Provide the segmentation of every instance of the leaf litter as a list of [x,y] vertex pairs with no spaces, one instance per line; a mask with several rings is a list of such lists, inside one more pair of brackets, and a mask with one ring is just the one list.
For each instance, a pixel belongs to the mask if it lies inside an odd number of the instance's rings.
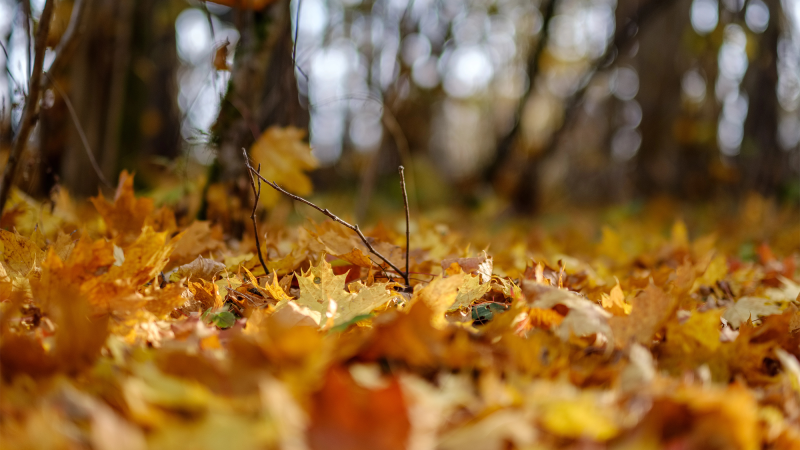
[[[93,198],[94,212],[59,192],[51,211],[34,210],[30,200],[15,192],[10,211],[2,218],[0,270],[0,439],[6,448],[191,448],[370,449],[643,448],[800,449],[800,291],[797,264],[800,257],[800,223],[796,211],[782,210],[758,196],[748,199],[736,219],[705,211],[692,225],[708,234],[693,236],[673,205],[657,200],[646,206],[642,219],[624,209],[578,214],[558,226],[506,224],[501,232],[418,219],[410,242],[411,289],[404,289],[401,276],[371,260],[362,240],[332,221],[270,228],[263,244],[268,273],[259,264],[253,239],[232,240],[221,226],[201,221],[177,221],[173,212],[133,193],[133,176],[123,172],[114,199]],[[254,158],[295,167],[283,182],[302,194],[311,190],[304,172],[317,164],[313,158],[292,159],[297,130],[274,130],[257,140]],[[364,232],[370,242],[399,267],[405,265],[404,233],[381,224]],[[481,245],[493,251],[470,252],[470,245]],[[284,149],[274,155],[265,150],[270,144]],[[269,193],[267,207],[281,203]]]

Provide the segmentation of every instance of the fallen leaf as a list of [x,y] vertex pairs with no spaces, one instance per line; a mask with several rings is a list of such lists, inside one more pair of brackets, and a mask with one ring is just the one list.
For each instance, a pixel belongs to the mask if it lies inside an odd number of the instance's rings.
[[[346,275],[334,275],[331,265],[322,258],[318,265],[312,267],[306,272],[297,277],[300,288],[300,295],[296,301],[298,305],[305,307],[320,314],[320,326],[323,326],[322,319],[329,310],[329,302],[334,301],[337,306],[333,320],[334,326],[351,321],[355,317],[369,313],[375,309],[386,304],[394,298],[393,291],[389,290],[390,286],[386,283],[376,283],[371,286],[367,287],[359,282],[353,292],[345,291]],[[277,306],[278,311],[291,301],[285,299]]]
[[394,378],[388,378],[386,388],[369,389],[356,385],[348,371],[334,366],[327,374],[320,390],[312,396],[312,404],[308,434],[308,443],[311,448],[331,450],[342,449],[352,450],[363,449],[406,449],[410,428],[404,397],[398,381]]
[[780,305],[775,302],[768,299],[748,296],[739,298],[733,305],[727,308],[722,316],[733,328],[738,328],[744,322],[748,320],[755,320],[761,317],[777,314],[781,314],[783,310]]
[[[254,162],[254,166],[261,165],[264,178],[279,185],[288,191],[301,196],[308,196],[312,190],[312,184],[305,172],[317,167],[319,163],[312,154],[309,146],[303,142],[305,131],[301,129],[293,127],[280,128],[276,127],[270,127],[259,136],[250,148],[249,154]],[[276,204],[281,194],[270,188],[266,188],[262,191],[261,204],[269,208]]]
[[196,279],[202,279],[208,281],[214,281],[217,275],[226,269],[225,265],[214,260],[198,256],[195,260],[190,263],[177,267],[170,276],[170,281],[177,281],[185,278]]
[[675,298],[669,295],[657,286],[651,284],[637,296],[632,299],[632,306],[630,315],[613,317],[609,319],[609,324],[614,334],[617,346],[626,347],[635,342],[647,347],[651,346],[654,335],[661,329],[677,308],[677,302]]

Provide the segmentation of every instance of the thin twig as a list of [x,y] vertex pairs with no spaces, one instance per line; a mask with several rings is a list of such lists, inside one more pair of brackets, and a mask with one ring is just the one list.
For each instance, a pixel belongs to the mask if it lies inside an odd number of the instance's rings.
[[[254,228],[254,233],[259,260],[265,274],[270,274],[262,254],[258,228],[256,216],[256,212],[260,197],[261,191],[261,180],[259,177],[256,188],[256,180],[253,176],[252,172],[248,169],[248,174],[253,192],[254,196],[254,202],[250,217]],[[242,148],[246,161],[249,168],[251,168],[247,159],[246,149]],[[261,164],[259,164],[256,172],[260,175]]]
[[7,201],[18,164],[26,145],[31,132],[38,118],[37,109],[40,93],[42,73],[46,43],[55,2],[51,0],[47,0],[40,18],[40,23],[35,42],[35,53],[33,71],[29,80],[29,93],[24,106],[17,134],[15,135],[0,185],[0,216]]
[[305,78],[306,82],[309,82],[309,77],[297,63],[296,56],[298,41],[301,8],[302,0],[297,0],[297,4],[295,16],[295,29],[293,46],[292,55],[292,60],[294,68]]
[[250,173],[254,175],[274,189],[295,200],[306,204],[310,206],[338,223],[355,232],[369,250],[372,253],[388,265],[397,273],[401,275],[404,280],[406,285],[409,286],[408,274],[399,269],[397,266],[385,257],[373,247],[361,230],[358,224],[353,225],[340,218],[328,210],[327,208],[323,209],[308,200],[293,194],[285,190],[275,183],[266,179],[251,166],[245,150],[244,153],[246,166]]
[[27,71],[26,69],[29,80],[32,74],[33,68],[32,54],[31,51],[33,37],[32,30],[32,24],[33,18],[31,9],[30,0],[24,0],[20,2],[25,16],[25,29],[27,41],[26,52]]
[[406,262],[405,273],[408,274],[409,272],[410,228],[410,222],[409,213],[408,198],[406,188],[404,173],[404,166],[399,166],[400,183],[403,195],[405,215],[406,235]]
[[7,62],[10,61],[9,55],[5,46],[1,41],[0,43],[0,47],[5,55],[5,62],[6,60],[5,69],[6,73],[9,78],[24,97],[25,94],[21,84],[16,79],[8,66]]
[[72,12],[69,24],[58,44],[54,50],[55,56],[53,63],[49,66],[48,72],[53,78],[57,77],[69,61],[76,48],[85,29],[85,21],[87,5],[91,0],[76,0],[73,6]]
[[104,185],[110,189],[115,189],[107,180],[103,174],[101,169],[91,149],[90,145],[81,125],[77,114],[68,96],[61,88],[55,80],[51,78],[47,72],[42,73],[49,79],[51,84],[61,96],[65,103],[72,119],[78,134],[82,142],[91,165],[99,179]]
[[[209,29],[211,35],[212,41],[216,46],[216,37],[215,28],[213,23],[213,19],[212,15],[207,6],[207,2],[202,0],[201,5],[206,17]],[[212,58],[212,70],[213,82],[214,90],[217,91],[217,83],[218,79],[216,70],[214,70],[214,66],[213,61],[216,56],[216,50]]]
[[391,280],[391,278],[388,274],[383,266],[374,260],[370,257],[368,257],[369,260],[376,266],[377,266],[386,278],[387,280]]

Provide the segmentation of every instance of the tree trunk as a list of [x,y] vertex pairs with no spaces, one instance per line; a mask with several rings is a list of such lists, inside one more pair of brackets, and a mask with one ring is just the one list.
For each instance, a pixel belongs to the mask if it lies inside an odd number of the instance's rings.
[[240,148],[248,148],[263,130],[273,125],[292,125],[304,127],[308,125],[308,114],[300,107],[292,57],[292,30],[288,0],[281,0],[260,11],[237,11],[240,16],[240,39],[236,53],[230,81],[216,122],[212,128],[212,138],[218,149],[217,163],[221,180],[234,180],[245,174]]
[[683,54],[681,38],[689,23],[691,0],[678,0],[675,4],[653,19],[645,29],[640,30],[639,48],[636,61],[640,81],[637,99],[642,107],[642,119],[641,124],[642,142],[635,161],[637,167],[635,183],[638,192],[646,196],[676,193],[679,183],[678,159],[680,147],[673,134],[673,126],[681,111],[681,77],[688,67],[688,62]]
[[744,125],[744,135],[739,162],[745,181],[743,187],[759,192],[763,195],[775,195],[787,176],[787,161],[788,153],[781,150],[777,141],[778,108],[777,85],[778,80],[777,65],[777,48],[779,37],[779,21],[781,14],[779,0],[765,0],[771,12],[767,29],[759,37],[756,58],[752,61],[743,81],[743,89],[747,92],[749,99],[748,113]]
[[43,160],[40,170],[44,176],[38,193],[45,193],[59,181],[73,194],[79,196],[97,195],[101,180],[92,166],[80,133],[84,135],[104,177],[113,185],[120,168],[140,169],[147,156],[158,155],[174,158],[179,152],[179,117],[176,92],[177,59],[174,20],[184,5],[175,1],[139,0],[93,0],[84,22],[85,30],[66,71],[55,80],[74,106],[81,131],[76,127],[58,90],[53,90],[54,101],[51,107],[43,109],[40,136]]
[[[249,198],[249,187],[246,180],[241,148],[248,148],[263,131],[272,125],[307,127],[309,119],[308,114],[300,105],[292,53],[293,42],[289,0],[280,0],[260,11],[235,10],[237,27],[240,33],[240,39],[236,51],[230,81],[216,121],[211,130],[212,144],[217,146],[217,157],[209,172],[208,180],[198,218],[211,220],[222,219],[208,216],[206,192],[212,183],[224,183],[229,198],[242,199]],[[244,232],[246,217],[229,217],[230,221],[225,224],[228,232],[236,236]]]

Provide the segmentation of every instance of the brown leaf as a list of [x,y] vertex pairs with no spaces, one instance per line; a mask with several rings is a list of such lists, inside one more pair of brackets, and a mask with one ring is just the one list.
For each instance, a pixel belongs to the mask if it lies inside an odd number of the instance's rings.
[[669,318],[674,314],[677,303],[676,299],[666,293],[660,288],[651,284],[632,300],[632,309],[629,316],[616,316],[609,319],[609,324],[613,332],[617,346],[626,348],[634,342],[649,348],[652,344],[653,337],[664,325]]
[[154,210],[153,200],[149,198],[135,198],[133,186],[133,175],[124,170],[120,176],[113,203],[107,201],[102,194],[90,199],[104,220],[113,237],[118,237],[123,244],[133,241],[139,234],[144,226],[147,219]]
[[216,252],[225,248],[225,244],[222,240],[222,229],[216,225],[212,227],[210,222],[204,221],[195,221],[188,227],[184,231],[174,250],[171,254],[169,262],[165,268],[167,270],[192,262],[199,256],[203,255],[208,256],[212,253]]

